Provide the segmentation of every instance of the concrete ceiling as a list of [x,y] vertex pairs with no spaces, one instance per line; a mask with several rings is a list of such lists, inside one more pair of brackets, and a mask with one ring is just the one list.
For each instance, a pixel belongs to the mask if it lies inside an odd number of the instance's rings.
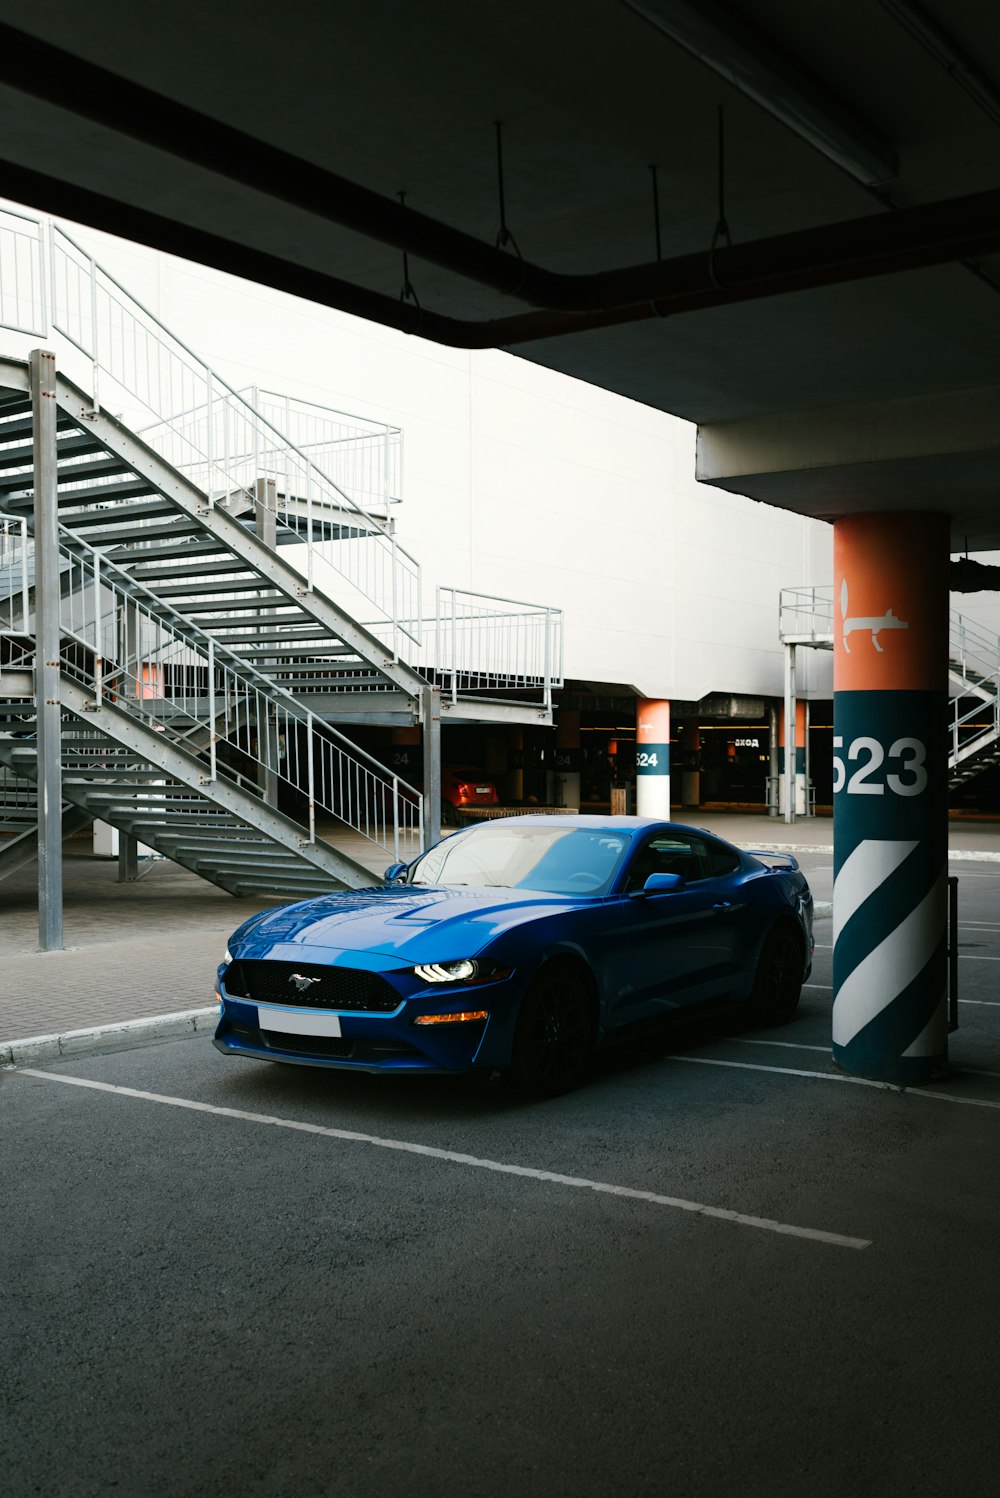
[[[394,201],[494,248],[500,223],[494,121],[503,120],[505,220],[525,263],[577,277],[645,265],[657,260],[650,164],[657,164],[662,261],[693,255],[706,268],[719,213],[718,106],[724,106],[726,223],[737,248],[863,217],[898,222],[905,241],[914,208],[1000,189],[1000,9],[974,0],[810,0],[745,0],[724,4],[670,0],[627,0],[509,0],[502,6],[469,5],[467,0],[366,0],[322,6],[299,0],[138,7],[116,0],[85,8],[56,0],[34,10],[0,0],[0,22],[124,81],[80,71],[83,99],[42,54],[32,77],[0,40],[0,193],[216,263],[248,249],[272,257],[242,268],[293,290],[337,302],[331,277],[399,305],[402,250],[326,216],[337,195],[318,188],[308,200],[254,184],[265,153],[214,136],[218,123]],[[670,314],[592,326],[538,322],[538,333],[508,345],[520,355],[701,424],[701,477],[787,508],[828,516],[859,508],[944,508],[952,515],[955,546],[1000,546],[1000,446],[991,437],[1000,325],[1000,206],[972,254],[940,247],[916,267],[900,259],[889,273],[790,290],[780,277],[751,299],[729,299],[731,258],[721,237],[707,297],[657,304]],[[423,312],[474,321],[533,312],[516,297],[410,253],[408,273]],[[126,86],[138,85],[202,115],[156,133],[156,113]],[[971,391],[981,418],[973,431],[954,398]],[[827,444],[803,460],[802,443],[814,425]],[[878,439],[888,411],[894,439],[883,451]],[[829,437],[830,408],[841,410],[839,439]],[[856,423],[869,434],[861,449],[849,439]]]

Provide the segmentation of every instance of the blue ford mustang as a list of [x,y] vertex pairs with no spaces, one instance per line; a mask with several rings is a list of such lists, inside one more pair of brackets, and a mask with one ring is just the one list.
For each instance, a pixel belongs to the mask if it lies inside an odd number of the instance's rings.
[[788,855],[746,853],[699,829],[642,817],[528,816],[483,823],[447,837],[407,866],[393,866],[381,887],[319,897],[255,915],[234,932],[218,975],[221,1015],[214,1042],[221,1052],[295,1064],[390,1072],[452,1073],[503,1068],[529,1096],[553,1096],[582,1081],[592,1049],[696,1005],[736,1000],[753,1023],[776,1024],[791,1018],[812,962],[812,899],[806,879]]

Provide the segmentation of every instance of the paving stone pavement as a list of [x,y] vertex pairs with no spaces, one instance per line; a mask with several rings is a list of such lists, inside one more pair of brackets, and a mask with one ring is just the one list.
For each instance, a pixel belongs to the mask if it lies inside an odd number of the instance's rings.
[[[267,902],[261,899],[238,900],[166,860],[140,863],[141,877],[133,884],[117,883],[117,861],[92,857],[85,835],[65,844],[64,951],[45,953],[37,951],[36,867],[32,864],[0,884],[0,1043],[211,1006],[215,971],[229,933]],[[832,847],[832,824],[829,819],[810,819],[787,825],[776,819],[750,815],[674,811],[675,819],[703,826],[745,847],[779,846],[823,849]],[[956,822],[950,826],[950,848],[972,851],[973,856],[1000,858],[1000,823]]]

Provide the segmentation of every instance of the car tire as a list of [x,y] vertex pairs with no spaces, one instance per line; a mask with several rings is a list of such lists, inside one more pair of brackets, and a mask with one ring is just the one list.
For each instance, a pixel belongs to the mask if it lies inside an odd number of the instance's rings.
[[585,983],[571,963],[552,961],[540,970],[526,992],[517,1021],[512,1059],[512,1077],[515,1087],[525,1096],[538,1099],[558,1096],[579,1086],[586,1074],[594,1041],[594,1013],[592,1001]]
[[456,806],[451,802],[446,800],[442,800],[441,807],[441,820],[442,826],[457,827],[460,821],[459,814]]
[[804,951],[802,939],[796,928],[787,922],[781,922],[770,930],[764,942],[758,962],[749,1002],[750,1018],[755,1025],[770,1026],[787,1023],[793,1016],[799,1003],[804,971]]

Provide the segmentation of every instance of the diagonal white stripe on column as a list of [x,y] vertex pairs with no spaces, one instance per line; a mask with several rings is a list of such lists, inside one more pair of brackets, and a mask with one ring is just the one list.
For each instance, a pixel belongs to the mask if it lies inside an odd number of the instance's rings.
[[894,872],[917,845],[917,840],[865,839],[853,850],[838,873],[835,881],[833,899],[833,943],[835,947],[840,932],[864,901]]
[[835,994],[833,1010],[833,1041],[835,1045],[845,1046],[922,971],[944,934],[946,914],[946,872],[942,871],[934,885],[917,907],[857,966]]

